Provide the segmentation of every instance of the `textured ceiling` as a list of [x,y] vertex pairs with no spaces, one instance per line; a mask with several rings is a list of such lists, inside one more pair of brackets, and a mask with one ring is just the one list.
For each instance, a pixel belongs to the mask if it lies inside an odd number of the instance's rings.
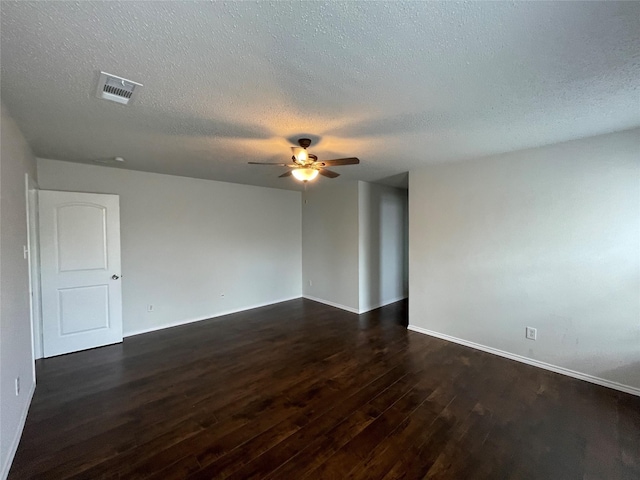
[[[292,141],[303,135],[315,139],[310,151],[323,159],[357,155],[363,164],[336,168],[340,179],[401,183],[410,169],[428,163],[451,161],[526,148],[640,126],[640,2],[532,2],[528,3],[448,2],[231,2],[1,2],[1,97],[38,157],[84,162],[117,155],[126,158],[125,168],[284,188],[301,188],[291,178],[279,179],[282,168],[245,165],[247,161],[287,161]],[[94,97],[100,69],[145,84],[133,105],[126,107]]]

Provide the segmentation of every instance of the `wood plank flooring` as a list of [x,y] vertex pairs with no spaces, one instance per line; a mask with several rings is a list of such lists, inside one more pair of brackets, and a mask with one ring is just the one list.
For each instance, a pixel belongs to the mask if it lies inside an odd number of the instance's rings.
[[640,398],[621,393],[405,330],[408,304],[402,302],[359,316],[301,298],[267,307],[125,339],[123,344],[37,361],[38,385],[9,479],[297,479],[640,479]]

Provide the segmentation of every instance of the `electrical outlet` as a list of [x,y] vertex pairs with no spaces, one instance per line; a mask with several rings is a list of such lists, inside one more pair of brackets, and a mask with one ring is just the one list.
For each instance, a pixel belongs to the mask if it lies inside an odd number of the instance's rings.
[[147,312],[154,312],[154,305],[152,304],[148,304],[147,308]]
[[309,280],[308,282],[309,286],[312,286],[313,285],[312,280]]
[[532,327],[526,327],[526,338],[530,340],[536,340],[537,338],[537,329]]
[[15,378],[15,395],[18,396],[20,392],[20,378],[19,376]]

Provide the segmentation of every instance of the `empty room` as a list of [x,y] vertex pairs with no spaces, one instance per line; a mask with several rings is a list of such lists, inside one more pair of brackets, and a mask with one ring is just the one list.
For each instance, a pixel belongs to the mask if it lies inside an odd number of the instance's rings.
[[0,11],[0,479],[61,479],[443,479],[638,480],[640,469],[640,2],[108,1],[1,1]]

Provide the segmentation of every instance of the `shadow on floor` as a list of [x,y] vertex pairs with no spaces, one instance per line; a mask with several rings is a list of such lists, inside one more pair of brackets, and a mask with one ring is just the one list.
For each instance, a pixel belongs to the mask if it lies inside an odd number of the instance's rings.
[[408,298],[370,311],[359,315],[359,323],[361,327],[368,327],[384,323],[399,325],[406,328],[408,325]]

